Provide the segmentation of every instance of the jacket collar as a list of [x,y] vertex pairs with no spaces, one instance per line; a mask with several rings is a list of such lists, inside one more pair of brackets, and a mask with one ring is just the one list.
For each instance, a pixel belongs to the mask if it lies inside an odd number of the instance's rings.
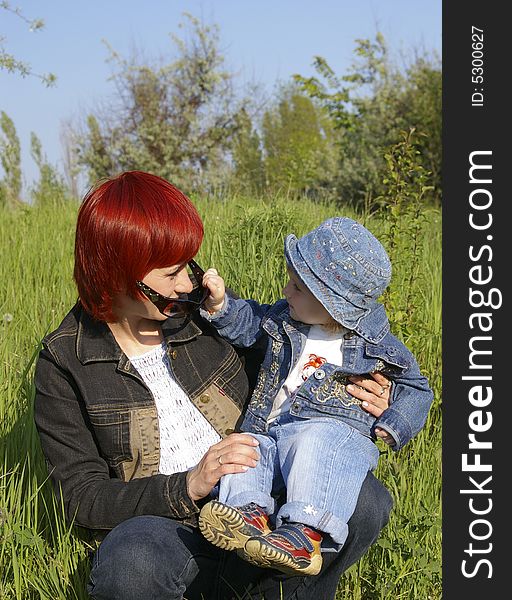
[[162,323],[162,332],[167,343],[180,343],[187,342],[202,334],[202,330],[194,320],[200,318],[195,315],[191,318],[186,318],[182,320],[172,319],[168,319]]
[[[78,328],[76,344],[76,351],[78,359],[83,365],[89,362],[108,361],[118,362],[124,358],[124,354],[106,323],[94,319],[78,305]],[[202,333],[198,325],[189,319],[178,322],[174,319],[169,319],[162,323],[162,331],[167,344],[172,343],[189,341]]]
[[384,306],[379,304],[371,311],[360,320],[355,327],[350,328],[352,329],[367,341],[371,343],[379,343],[389,331],[390,327]]
[[279,310],[264,319],[262,323],[262,327],[266,332],[269,335],[278,341],[287,341],[290,335],[297,331],[303,335],[307,336],[310,326],[292,319],[290,315],[288,303],[283,301],[282,306],[279,307]]
[[80,306],[78,316],[78,330],[76,344],[76,351],[78,359],[82,364],[99,361],[119,361],[123,354],[112,333],[105,322],[95,320],[84,310]]

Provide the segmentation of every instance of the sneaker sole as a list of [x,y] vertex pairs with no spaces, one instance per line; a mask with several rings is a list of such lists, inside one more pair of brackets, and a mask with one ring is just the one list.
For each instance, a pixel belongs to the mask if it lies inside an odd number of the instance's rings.
[[248,525],[237,510],[227,505],[211,501],[202,508],[199,517],[199,528],[204,537],[214,545],[225,550],[242,550],[243,555],[243,549],[247,541],[252,537],[261,534],[256,528],[249,532],[247,531]]
[[263,538],[252,538],[245,544],[244,551],[247,560],[253,564],[266,568],[273,568],[290,575],[316,575],[320,572],[322,565],[322,559],[321,554],[317,554],[312,557],[310,562],[307,566],[302,567],[292,558],[286,552],[281,551],[270,545],[266,544]]

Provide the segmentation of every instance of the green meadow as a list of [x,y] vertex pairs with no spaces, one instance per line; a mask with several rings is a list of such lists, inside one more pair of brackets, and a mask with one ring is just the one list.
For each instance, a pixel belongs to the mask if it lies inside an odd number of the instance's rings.
[[[337,598],[350,600],[405,599],[441,599],[441,209],[425,208],[414,214],[393,215],[384,210],[371,214],[357,213],[326,204],[280,197],[265,200],[234,196],[226,200],[194,198],[205,224],[205,239],[196,260],[204,267],[214,266],[223,274],[229,286],[244,296],[267,302],[278,299],[286,279],[282,248],[284,236],[293,231],[298,237],[337,213],[359,219],[386,245],[394,266],[391,288],[384,297],[394,333],[410,347],[434,390],[435,400],[424,430],[407,446],[396,454],[379,442],[382,455],[377,474],[391,492],[395,503],[389,523],[368,553],[341,578]],[[63,521],[60,499],[53,494],[33,423],[33,369],[42,336],[56,327],[77,298],[72,277],[74,228],[78,205],[71,201],[57,205],[24,206],[11,210],[0,208],[0,599],[87,599],[85,589],[93,547],[86,532]]]

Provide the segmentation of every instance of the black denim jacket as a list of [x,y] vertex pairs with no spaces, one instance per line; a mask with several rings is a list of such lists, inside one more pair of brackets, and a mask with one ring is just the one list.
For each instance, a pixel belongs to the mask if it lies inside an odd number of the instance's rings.
[[[105,323],[94,321],[77,303],[56,330],[44,338],[36,369],[35,420],[52,481],[58,494],[61,486],[67,518],[86,528],[108,530],[129,517],[148,514],[164,516],[196,525],[199,508],[187,495],[185,473],[168,475],[158,474],[160,453],[157,411],[153,396],[118,344]],[[206,323],[198,319],[173,328],[170,318],[162,327],[173,374],[195,405],[205,416],[222,437],[237,427],[250,390],[248,375],[245,371],[243,358]]]

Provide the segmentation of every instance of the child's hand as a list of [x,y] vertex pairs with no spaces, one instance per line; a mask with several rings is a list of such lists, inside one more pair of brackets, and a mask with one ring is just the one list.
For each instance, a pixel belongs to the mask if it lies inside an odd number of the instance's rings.
[[384,441],[387,445],[391,446],[395,445],[395,441],[393,437],[386,430],[376,427],[375,429],[375,433],[377,437]]
[[225,284],[223,279],[218,274],[217,270],[213,268],[209,268],[204,274],[202,282],[203,286],[209,288],[210,294],[204,304],[205,307],[208,312],[213,313],[217,312],[223,307],[225,296]]

